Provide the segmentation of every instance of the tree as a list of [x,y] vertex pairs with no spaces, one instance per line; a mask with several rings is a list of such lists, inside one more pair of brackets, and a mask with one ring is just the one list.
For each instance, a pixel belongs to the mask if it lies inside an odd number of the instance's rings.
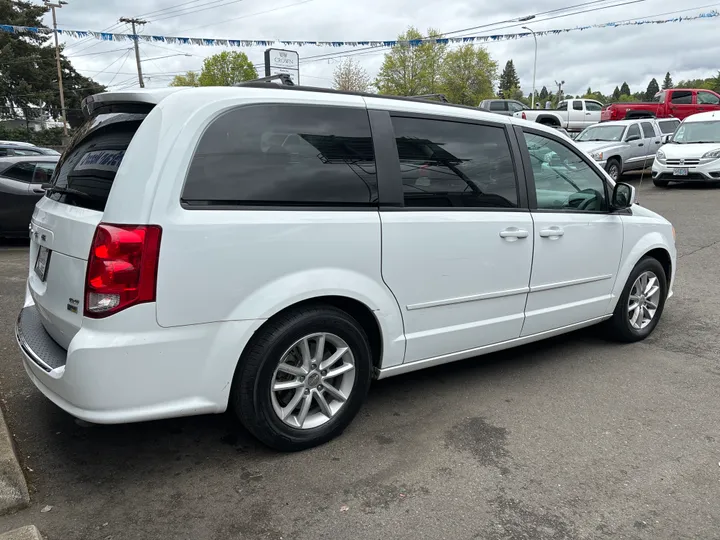
[[631,92],[627,82],[623,82],[620,88],[620,91],[621,95],[630,96]]
[[647,89],[645,93],[645,101],[651,101],[654,97],[660,90],[657,80],[653,78],[648,85]]
[[669,72],[667,72],[665,76],[664,81],[662,86],[662,90],[672,89],[673,87],[673,82],[671,76]]
[[613,91],[612,98],[615,102],[616,101],[620,100],[622,94],[620,89],[617,85]]
[[[61,117],[61,113],[54,47],[46,34],[34,33],[15,34],[0,32],[0,112],[0,116],[11,117],[38,115],[41,107],[51,118],[57,119]],[[84,122],[81,110],[82,100],[89,95],[104,91],[105,87],[86,77],[79,74],[64,55],[61,47],[61,64],[67,119],[72,128]],[[0,19],[5,24],[43,28],[47,28],[42,22],[41,17],[48,11],[47,7],[20,0],[0,0]]]
[[351,58],[346,58],[335,70],[333,76],[333,88],[339,90],[359,92],[367,92],[370,85],[370,78],[366,70]]
[[511,100],[512,96],[520,87],[520,81],[517,75],[514,64],[512,59],[507,61],[507,62],[500,76],[499,85],[499,92],[506,98]]
[[[440,72],[443,60],[447,49],[446,45],[433,42],[421,41],[423,37],[418,30],[410,26],[405,33],[398,36],[398,41],[404,42],[392,48],[385,56],[376,80],[375,85],[381,94],[390,94],[408,96],[437,93],[440,85]],[[439,32],[430,28],[426,34],[430,37],[440,37]]]
[[[442,91],[450,102],[463,105],[478,106],[483,99],[493,97],[494,93],[493,87],[497,76],[497,64],[490,56],[485,47],[476,47],[471,44],[467,44],[447,53],[443,62],[440,75]],[[517,89],[511,89],[513,97]]]
[[188,71],[185,75],[176,75],[173,80],[170,84],[170,86],[175,87],[196,87],[200,86],[199,75],[194,71]]
[[543,86],[539,94],[539,96],[540,100],[545,101],[548,99],[549,95],[548,88],[547,90],[546,86]]
[[221,53],[213,55],[205,59],[201,73],[198,79],[200,86],[231,86],[238,83],[254,79],[258,77],[256,69],[250,61],[245,53],[241,52],[229,52],[225,51]]

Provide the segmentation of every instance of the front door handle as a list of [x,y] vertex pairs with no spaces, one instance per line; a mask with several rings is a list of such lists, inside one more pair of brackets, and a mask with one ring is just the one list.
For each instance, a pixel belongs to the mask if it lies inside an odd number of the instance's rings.
[[655,144],[661,144],[661,141],[657,140],[656,139]]
[[644,143],[640,143],[639,142],[638,147],[640,147],[644,146]]
[[509,227],[499,233],[500,237],[505,239],[509,241],[516,241],[517,239],[526,238],[529,236],[529,232],[527,230],[521,229],[514,227]]
[[540,237],[552,239],[557,239],[564,235],[564,231],[561,227],[553,226],[546,229],[542,229],[539,233]]

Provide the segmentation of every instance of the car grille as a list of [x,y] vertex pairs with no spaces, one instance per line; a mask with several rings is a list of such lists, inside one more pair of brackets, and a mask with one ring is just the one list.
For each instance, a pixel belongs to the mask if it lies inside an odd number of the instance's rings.
[[702,174],[698,173],[690,173],[685,176],[675,176],[671,173],[663,172],[654,177],[655,179],[662,180],[674,181],[678,182],[689,181],[709,181],[711,180]]
[[684,160],[678,159],[667,159],[667,166],[695,166],[699,165],[701,159],[685,159]]

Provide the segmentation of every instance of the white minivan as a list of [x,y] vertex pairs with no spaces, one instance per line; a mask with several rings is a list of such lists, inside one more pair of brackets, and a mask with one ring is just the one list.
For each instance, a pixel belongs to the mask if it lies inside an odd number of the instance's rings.
[[238,87],[167,89],[103,93],[84,102],[88,120],[62,158],[32,218],[27,295],[15,331],[28,375],[43,394],[71,415],[93,423],[121,423],[232,410],[252,434],[276,450],[297,450],[320,444],[341,433],[357,413],[373,380],[509,348],[605,321],[612,337],[628,342],[644,339],[655,329],[671,291],[677,263],[673,228],[666,219],[634,203],[635,188],[615,182],[567,137],[542,125],[462,107],[413,99],[354,94],[257,82]]

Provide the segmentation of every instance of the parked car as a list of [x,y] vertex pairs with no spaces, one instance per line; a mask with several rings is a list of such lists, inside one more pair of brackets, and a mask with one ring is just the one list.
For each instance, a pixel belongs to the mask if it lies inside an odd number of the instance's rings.
[[51,155],[58,156],[60,155],[60,153],[52,149],[33,146],[23,146],[11,144],[0,144],[0,158],[4,157],[23,156]]
[[32,147],[37,146],[32,143],[18,141],[14,141],[0,140],[0,144],[7,144],[19,146],[27,146]]
[[565,129],[569,132],[579,132],[588,126],[600,122],[600,113],[603,105],[595,100],[583,99],[562,100],[556,109],[532,110],[530,109],[514,113],[514,116],[536,122],[551,127],[561,127]]
[[590,154],[607,172],[616,181],[627,171],[647,168],[651,165],[655,157],[655,153],[662,143],[662,133],[656,121],[652,119],[644,120],[627,120],[602,123],[586,128],[575,140],[579,147]]
[[658,92],[652,102],[641,102],[613,103],[604,107],[601,114],[601,122],[626,119],[656,117],[654,118],[675,118],[681,120],[696,113],[716,110],[720,110],[720,95],[710,90],[696,89],[671,89]]
[[58,156],[42,155],[35,156],[7,157],[0,157],[0,237],[27,237],[28,229],[35,205],[44,193],[41,185],[49,181],[58,161]]
[[514,113],[526,110],[531,110],[528,106],[516,100],[496,99],[490,99],[486,100],[483,100],[478,107],[483,110],[507,116],[512,116]]
[[686,118],[671,137],[670,141],[658,150],[652,168],[653,183],[659,187],[667,187],[670,182],[685,182],[716,183],[720,181],[720,110],[693,115]]
[[656,118],[654,121],[657,123],[663,135],[663,143],[667,142],[669,136],[673,134],[682,121],[676,118]]
[[297,450],[320,444],[340,434],[358,412],[373,378],[385,378],[534,341],[605,321],[610,335],[626,343],[644,339],[655,329],[671,290],[677,259],[672,224],[635,202],[634,187],[612,182],[601,168],[564,135],[540,124],[448,104],[255,82],[236,87],[173,88],[101,93],[83,102],[92,121],[79,130],[33,215],[26,302],[17,322],[16,336],[31,380],[53,402],[76,417],[95,423],[119,423],[232,410],[255,436],[277,450]]

